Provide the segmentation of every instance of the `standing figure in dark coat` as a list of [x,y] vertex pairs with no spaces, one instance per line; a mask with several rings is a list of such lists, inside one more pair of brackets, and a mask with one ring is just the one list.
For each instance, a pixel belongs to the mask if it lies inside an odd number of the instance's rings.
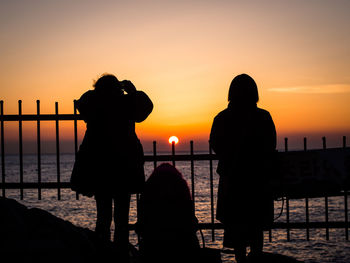
[[87,124],[87,129],[82,143],[79,149],[79,153],[83,158],[83,162],[87,175],[93,178],[92,190],[96,200],[97,214],[96,231],[100,237],[106,240],[110,240],[110,227],[112,220],[112,208],[114,202],[114,220],[115,226],[114,241],[119,247],[127,250],[129,234],[128,225],[130,198],[130,194],[141,191],[145,181],[144,170],[143,148],[135,132],[135,122],[143,122],[152,111],[153,105],[148,96],[142,91],[137,91],[132,82],[125,80],[120,82],[114,75],[103,75],[94,84],[94,90],[90,90],[83,94],[76,104],[77,108]]
[[276,145],[276,133],[274,123],[268,111],[258,108],[257,103],[259,99],[257,85],[249,75],[243,74],[235,77],[231,83],[228,98],[229,103],[228,107],[217,115],[214,120],[210,136],[210,145],[217,155],[219,159],[217,170],[220,177],[219,182],[217,209],[217,219],[223,223],[225,231],[224,238],[224,246],[234,248],[237,262],[246,262],[246,247],[250,246],[252,256],[258,256],[262,253],[263,243],[263,230],[273,223],[273,199],[269,187],[269,181],[271,176],[272,160]]

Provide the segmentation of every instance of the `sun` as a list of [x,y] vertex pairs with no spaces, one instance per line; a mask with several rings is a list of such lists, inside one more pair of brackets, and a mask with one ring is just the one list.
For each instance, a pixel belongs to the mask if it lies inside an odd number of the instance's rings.
[[174,144],[177,144],[179,141],[178,137],[174,136],[172,136],[169,138],[169,142],[171,145],[174,141]]

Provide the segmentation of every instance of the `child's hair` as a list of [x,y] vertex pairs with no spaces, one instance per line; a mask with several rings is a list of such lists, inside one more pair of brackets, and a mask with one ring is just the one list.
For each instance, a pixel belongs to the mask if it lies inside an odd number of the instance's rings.
[[191,200],[191,195],[188,184],[181,173],[172,165],[168,163],[163,163],[155,169],[151,175],[148,179],[146,183],[146,189],[148,190],[148,194],[152,195],[156,195],[160,198],[175,199],[179,199],[176,201],[185,200]]

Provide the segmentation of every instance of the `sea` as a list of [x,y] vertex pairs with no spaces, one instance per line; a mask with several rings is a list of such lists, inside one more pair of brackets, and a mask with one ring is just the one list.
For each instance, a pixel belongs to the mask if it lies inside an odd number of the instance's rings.
[[[345,240],[345,229],[329,229],[329,240],[326,239],[326,229],[310,229],[310,240],[306,241],[306,229],[290,229],[290,241],[287,240],[287,229],[273,229],[270,234],[265,231],[264,242],[264,251],[289,256],[308,263],[324,263],[329,262],[346,263],[350,262],[350,241]],[[34,207],[43,209],[62,219],[67,220],[76,225],[94,230],[96,219],[95,199],[81,196],[76,200],[76,194],[69,189],[61,189],[61,196],[59,201],[57,189],[41,189],[41,200],[38,200],[38,189],[25,189],[22,200],[19,189],[6,189],[6,197],[14,199],[30,208]],[[209,161],[194,161],[195,206],[197,219],[202,223],[211,223],[210,172],[210,166]],[[55,154],[42,154],[41,159],[41,182],[57,182],[57,163]],[[37,155],[33,154],[24,154],[23,159],[23,182],[38,182]],[[5,164],[6,182],[19,182],[20,167],[18,155],[5,155]],[[325,218],[325,198],[309,198],[309,214],[310,222],[323,222]],[[329,197],[328,203],[329,207],[329,221],[344,221],[344,197]],[[289,201],[290,213],[290,222],[305,222],[305,199],[293,199]],[[60,154],[60,164],[61,182],[69,182],[72,168],[74,163],[74,154]],[[223,249],[223,230],[214,230],[214,241],[211,230],[203,230],[206,246],[212,248]],[[177,161],[176,166],[191,187],[191,166],[189,161]],[[275,212],[276,222],[286,222],[286,209],[281,200],[275,200]],[[132,195],[130,214],[130,223],[135,223],[137,219],[136,206],[136,196]],[[216,197],[219,176],[215,173],[217,162],[213,161],[214,206],[216,207]],[[225,250],[221,253],[223,262],[234,262],[232,251]],[[153,162],[146,162],[145,167],[146,178],[151,174],[154,168]],[[137,235],[131,230],[130,235],[130,241],[134,246],[138,247]],[[200,233],[198,237],[201,242]],[[112,223],[112,232],[114,227]]]

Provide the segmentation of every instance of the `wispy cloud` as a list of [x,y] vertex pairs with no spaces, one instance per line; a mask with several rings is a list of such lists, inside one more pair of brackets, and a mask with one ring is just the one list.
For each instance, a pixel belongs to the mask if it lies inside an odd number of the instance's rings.
[[326,85],[308,86],[304,86],[284,87],[279,87],[273,88],[267,89],[272,92],[288,93],[292,93],[313,94],[325,94],[346,93],[350,93],[350,84],[329,84],[331,85]]

